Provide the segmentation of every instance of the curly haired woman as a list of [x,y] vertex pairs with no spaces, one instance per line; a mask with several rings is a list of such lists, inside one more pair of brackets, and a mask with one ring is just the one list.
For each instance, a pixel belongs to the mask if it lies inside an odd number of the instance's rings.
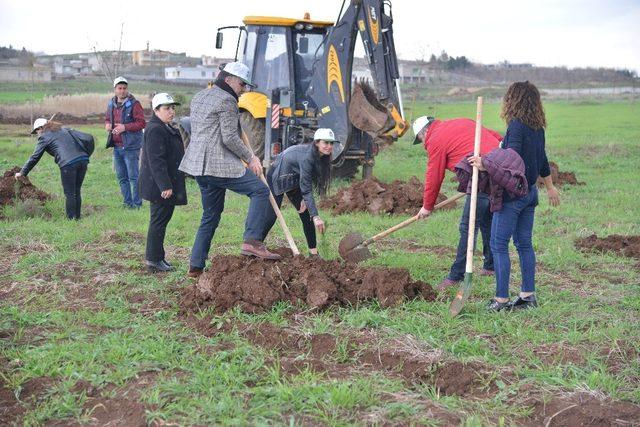
[[[539,91],[531,82],[514,82],[508,89],[503,99],[501,117],[509,125],[501,147],[505,149],[510,148],[516,151],[524,161],[526,178],[529,186],[527,195],[512,200],[507,193],[504,198],[502,210],[494,213],[492,225],[490,246],[493,255],[496,279],[496,297],[490,301],[487,309],[491,311],[510,310],[538,307],[535,295],[535,272],[536,260],[532,242],[532,236],[535,208],[538,204],[538,191],[536,185],[537,178],[541,176],[544,180],[549,200],[550,206],[558,206],[560,202],[559,192],[552,183],[549,164],[545,149],[545,128],[547,124]],[[511,267],[508,250],[509,242],[512,237],[518,252],[522,278],[521,290],[518,297],[511,302],[509,298],[509,283]],[[481,157],[470,157],[470,163],[484,171]]]

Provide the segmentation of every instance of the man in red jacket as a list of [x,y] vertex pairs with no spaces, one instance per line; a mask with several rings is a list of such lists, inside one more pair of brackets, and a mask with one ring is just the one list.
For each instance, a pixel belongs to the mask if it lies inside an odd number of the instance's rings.
[[[413,127],[415,137],[414,144],[423,143],[428,157],[425,179],[425,186],[423,198],[423,205],[418,214],[421,218],[425,218],[431,214],[438,195],[447,169],[453,172],[457,163],[467,155],[473,153],[475,136],[475,121],[465,118],[446,120],[438,120],[432,117],[422,116],[415,120]],[[470,204],[470,197],[467,196],[459,226],[460,236],[456,258],[447,277],[438,286],[438,290],[443,290],[460,282],[464,277],[465,270]],[[489,246],[492,214],[489,209],[489,195],[478,192],[476,219],[476,230],[480,229],[482,235],[484,263],[482,275],[493,275],[493,259]],[[497,148],[503,138],[498,132],[483,127],[481,134],[481,156]]]

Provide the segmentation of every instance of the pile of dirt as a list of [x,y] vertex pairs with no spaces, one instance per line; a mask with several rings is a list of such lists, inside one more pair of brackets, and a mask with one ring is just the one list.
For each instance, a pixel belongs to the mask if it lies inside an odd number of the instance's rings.
[[548,400],[538,400],[532,404],[533,413],[532,417],[524,420],[523,424],[527,425],[564,426],[631,426],[640,424],[640,406],[626,401],[620,401],[602,400],[595,396],[587,393],[577,393],[569,396],[556,396]]
[[389,307],[403,302],[408,299],[420,297],[432,302],[437,295],[430,285],[420,281],[413,281],[406,269],[366,268],[351,264],[343,264],[336,260],[327,260],[285,257],[282,261],[270,261],[229,255],[213,258],[211,269],[203,274],[197,283],[188,287],[183,290],[180,304],[182,313],[187,313],[213,306],[219,314],[233,307],[238,307],[245,312],[257,313],[269,310],[276,302],[287,301],[294,305],[305,303],[309,308],[320,309],[333,305],[349,306],[376,299],[382,307]]
[[620,255],[631,258],[640,259],[640,236],[626,236],[614,234],[603,238],[599,238],[594,234],[587,237],[576,240],[575,245],[578,249],[590,252],[613,252]]
[[[585,185],[585,182],[579,182],[576,177],[574,172],[560,171],[558,165],[554,162],[549,162],[549,164],[551,171],[552,182],[557,186],[570,185]],[[539,176],[537,184],[540,187],[544,186],[544,181]]]
[[[413,176],[406,182],[397,180],[388,185],[372,177],[364,180],[355,182],[348,187],[340,189],[334,196],[324,199],[320,204],[321,208],[332,210],[334,214],[341,214],[359,211],[368,212],[372,214],[416,214],[423,204],[423,184],[417,177]],[[442,209],[454,209],[457,203],[453,202]],[[438,203],[447,199],[445,195],[441,194],[437,198]]]
[[28,177],[20,177],[17,181],[13,175],[21,170],[19,167],[15,167],[5,172],[0,180],[0,207],[9,204],[13,204],[16,199],[23,201],[30,200],[35,200],[42,202],[51,199],[51,195],[40,190],[31,183]]

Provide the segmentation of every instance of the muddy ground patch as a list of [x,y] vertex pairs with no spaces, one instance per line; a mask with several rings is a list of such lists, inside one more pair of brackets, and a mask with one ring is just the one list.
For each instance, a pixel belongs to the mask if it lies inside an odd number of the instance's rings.
[[280,301],[285,301],[297,306],[303,304],[312,309],[322,309],[333,305],[354,306],[367,301],[377,300],[382,307],[389,307],[414,298],[422,298],[428,301],[436,300],[436,293],[429,284],[413,280],[407,270],[397,269],[360,267],[354,264],[345,264],[335,260],[318,260],[301,257],[286,257],[281,261],[268,261],[231,255],[215,257],[209,270],[200,277],[197,283],[186,288],[182,292],[180,304],[182,312],[189,312],[212,306],[218,313],[237,306],[243,311],[250,313],[264,312]]
[[21,168],[17,166],[4,172],[0,181],[0,207],[7,205],[14,204],[18,200],[23,202],[29,200],[33,200],[42,203],[52,198],[51,195],[39,189],[32,184],[28,177],[21,177],[16,180],[14,176],[17,172],[20,172]]
[[[329,209],[336,215],[354,212],[367,212],[371,214],[416,214],[423,204],[423,184],[417,177],[413,176],[406,182],[396,180],[389,184],[382,182],[375,178],[369,178],[362,181],[357,181],[347,187],[341,189],[334,195],[323,200],[320,204],[320,208]],[[453,209],[457,206],[455,202],[449,204],[441,209]],[[437,200],[438,203],[446,200],[446,195],[440,194]]]
[[590,236],[576,240],[575,245],[576,247],[584,252],[596,252],[601,253],[610,252],[619,255],[640,260],[640,236],[627,236],[615,234],[600,239],[595,233]]
[[[557,186],[574,185],[585,185],[585,183],[578,180],[574,172],[568,171],[561,171],[558,165],[554,162],[549,162],[549,164],[551,171],[552,182]],[[537,184],[540,187],[544,186],[544,181],[539,176]]]

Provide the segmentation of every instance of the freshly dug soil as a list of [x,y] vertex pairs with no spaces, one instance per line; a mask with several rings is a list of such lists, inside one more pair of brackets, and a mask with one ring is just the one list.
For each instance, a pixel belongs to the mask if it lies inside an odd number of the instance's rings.
[[197,284],[189,286],[183,290],[180,304],[182,312],[186,313],[213,306],[219,314],[235,306],[247,313],[258,313],[268,310],[279,301],[287,301],[295,305],[303,303],[314,309],[321,309],[333,305],[347,306],[377,299],[383,308],[399,304],[408,299],[421,297],[430,302],[436,298],[436,292],[427,283],[412,280],[407,270],[398,269],[376,268],[366,268],[351,264],[343,264],[336,260],[317,260],[300,257],[286,257],[281,261],[268,261],[252,258],[228,255],[214,258],[210,269],[201,276]]
[[613,252],[620,255],[631,258],[640,259],[640,236],[626,236],[614,234],[603,238],[599,238],[594,233],[593,235],[576,240],[575,245],[578,249],[590,252]]
[[[340,189],[335,195],[322,201],[320,207],[326,209],[331,209],[335,215],[359,211],[375,214],[416,214],[422,205],[423,201],[423,184],[417,177],[413,176],[406,182],[397,180],[389,184],[384,183],[373,177],[365,180],[355,182],[348,187]],[[442,209],[454,209],[457,203],[453,202]],[[436,203],[446,200],[446,195],[440,194]]]
[[640,406],[636,405],[631,402],[621,401],[601,400],[594,396],[587,393],[577,393],[570,396],[556,396],[547,401],[540,400],[532,403],[533,415],[517,424],[526,425],[543,425],[551,427],[560,426],[632,426],[640,425]]
[[[549,162],[550,167],[551,171],[552,182],[557,186],[570,185],[585,185],[585,182],[579,182],[576,177],[574,172],[565,172],[560,171],[558,165],[554,162]],[[539,176],[537,184],[540,187],[544,186],[544,181]]]
[[0,180],[0,207],[9,204],[13,204],[16,198],[22,201],[28,200],[29,199],[43,202],[51,198],[51,195],[40,190],[31,183],[28,177],[20,177],[17,181],[14,177],[15,173],[19,172],[22,169],[19,167],[15,167],[5,172]]

